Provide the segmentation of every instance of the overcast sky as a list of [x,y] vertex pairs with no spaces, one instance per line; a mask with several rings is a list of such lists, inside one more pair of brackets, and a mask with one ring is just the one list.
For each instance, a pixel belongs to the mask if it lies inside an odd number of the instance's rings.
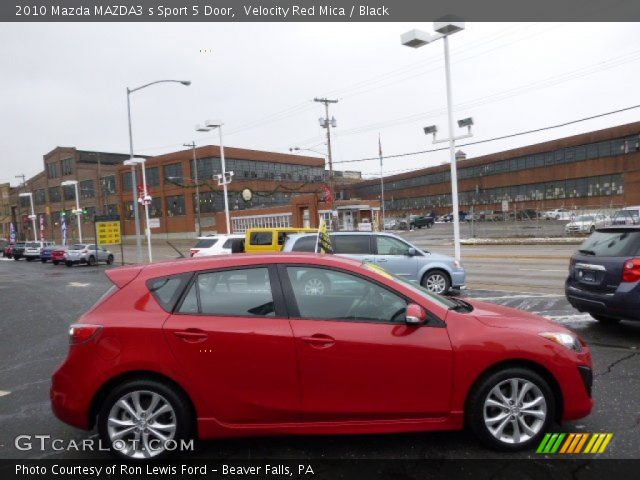
[[[74,146],[81,149],[128,153],[125,88],[167,78],[192,80],[190,88],[175,84],[158,85],[132,94],[134,152],[152,155],[183,149],[182,144],[194,140],[199,144],[217,144],[217,135],[196,133],[193,126],[206,119],[223,119],[226,146],[285,152],[292,146],[309,147],[324,153],[324,131],[317,125],[324,108],[312,98],[326,95],[340,101],[330,108],[338,123],[333,142],[334,162],[376,156],[380,133],[385,156],[434,148],[421,127],[437,123],[446,135],[446,105],[442,41],[415,50],[400,45],[400,34],[413,28],[432,30],[429,23],[402,24],[398,23],[127,24],[105,23],[9,24],[0,24],[0,110],[2,117],[0,132],[0,182],[17,183],[16,174],[31,176],[42,170],[42,156],[57,146]],[[474,141],[560,123],[640,104],[640,24],[550,24],[468,23],[466,30],[451,37],[455,118],[474,117]],[[470,157],[639,120],[640,108],[554,130],[463,148]],[[385,170],[393,173],[446,162],[447,151],[385,160]],[[380,172],[377,160],[357,163],[335,164],[337,169],[359,170],[370,175]]]

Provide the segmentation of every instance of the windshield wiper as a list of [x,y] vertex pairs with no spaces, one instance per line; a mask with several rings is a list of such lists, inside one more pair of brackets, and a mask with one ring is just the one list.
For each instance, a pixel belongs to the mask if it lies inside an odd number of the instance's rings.
[[451,310],[463,312],[469,312],[473,311],[474,307],[470,304],[467,302],[456,298],[450,297],[447,299],[457,304],[448,308]]
[[579,249],[578,251],[583,254],[586,255],[588,255],[595,256],[596,254],[593,250],[583,249]]

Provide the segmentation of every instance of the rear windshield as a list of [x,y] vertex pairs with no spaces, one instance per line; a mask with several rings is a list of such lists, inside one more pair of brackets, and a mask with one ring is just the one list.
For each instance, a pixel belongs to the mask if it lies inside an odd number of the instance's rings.
[[218,240],[217,238],[214,238],[210,239],[202,239],[198,240],[198,241],[194,247],[195,248],[209,248],[216,244]]
[[635,231],[616,230],[612,231],[597,231],[584,241],[579,250],[582,254],[590,255],[614,257],[621,257],[632,256],[640,254],[640,231]]
[[25,245],[26,248],[39,248],[40,246],[40,244],[38,243],[30,242]]
[[68,249],[71,250],[83,250],[86,246],[82,244],[75,244]]
[[316,252],[316,246],[318,238],[316,234],[312,236],[308,236],[302,237],[297,240],[292,248],[292,251],[297,252]]

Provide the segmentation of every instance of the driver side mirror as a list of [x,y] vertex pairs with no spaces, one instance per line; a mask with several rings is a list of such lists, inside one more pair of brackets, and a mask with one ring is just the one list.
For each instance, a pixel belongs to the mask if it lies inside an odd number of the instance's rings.
[[412,247],[408,249],[407,254],[410,257],[416,256],[417,254],[417,250],[414,248]]
[[421,325],[425,323],[427,318],[426,312],[424,308],[417,304],[408,304],[406,311],[405,322],[409,325],[415,325],[413,326]]

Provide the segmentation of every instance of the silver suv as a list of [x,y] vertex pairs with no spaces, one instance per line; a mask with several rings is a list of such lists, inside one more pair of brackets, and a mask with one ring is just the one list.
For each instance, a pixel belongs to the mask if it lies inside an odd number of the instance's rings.
[[69,248],[65,254],[65,265],[71,267],[72,265],[82,263],[91,265],[95,265],[99,262],[104,262],[110,265],[114,260],[113,254],[108,250],[103,247],[96,246],[95,244],[74,244]]
[[[466,275],[463,266],[452,257],[419,249],[399,236],[388,233],[374,232],[334,232],[330,234],[334,253],[359,260],[375,264],[400,277],[420,284],[431,292],[441,294],[447,293],[452,289],[457,290],[465,288]],[[317,234],[290,234],[282,251],[289,252],[312,252],[316,250]]]

